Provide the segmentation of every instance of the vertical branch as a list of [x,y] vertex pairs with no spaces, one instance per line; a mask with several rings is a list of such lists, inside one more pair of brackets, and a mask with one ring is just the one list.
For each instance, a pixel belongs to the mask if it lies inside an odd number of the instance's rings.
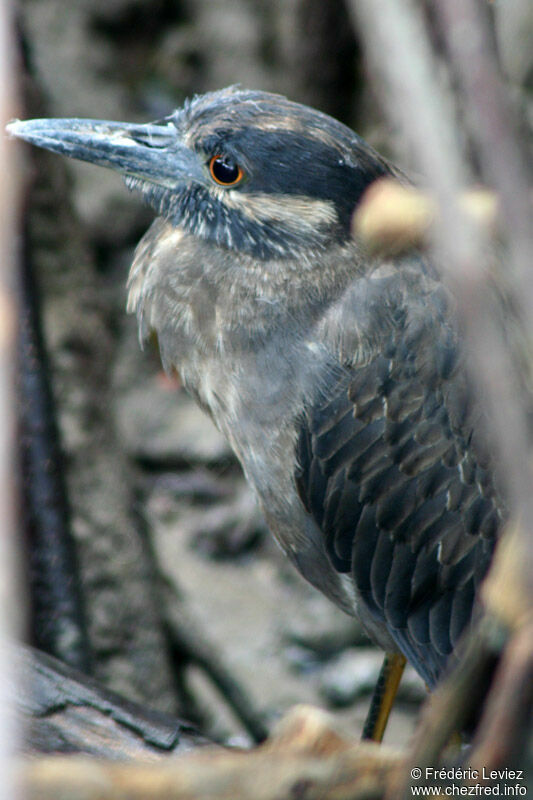
[[443,34],[471,121],[472,135],[477,146],[484,178],[492,184],[501,198],[501,212],[508,236],[507,241],[515,276],[528,291],[524,300],[527,322],[533,327],[533,275],[530,268],[533,248],[533,220],[529,198],[532,173],[531,165],[521,145],[516,115],[505,89],[493,47],[487,46],[489,38],[488,8],[475,0],[448,0],[435,4],[435,13],[440,22]]
[[57,423],[55,403],[49,378],[50,370],[42,328],[41,300],[36,281],[31,249],[25,240],[30,236],[26,233],[20,268],[19,295],[17,414],[21,481],[21,527],[25,535],[31,599],[29,606],[29,625],[34,645],[70,665],[87,673],[92,669],[76,547],[72,533],[71,518],[65,479],[64,460]]
[[[14,549],[16,527],[14,465],[15,457],[14,434],[14,366],[16,315],[14,284],[15,280],[13,255],[15,247],[14,230],[17,195],[11,154],[4,135],[0,139],[0,205],[1,209],[0,218],[0,709],[0,800],[11,800],[15,797],[12,770],[10,759],[16,734],[8,687],[12,679],[12,666],[9,659],[9,641],[13,639],[18,626],[20,605],[15,596],[16,563]],[[12,78],[9,56],[11,51],[9,44],[9,22],[6,2],[0,5],[0,127],[3,131],[7,122],[13,115]]]

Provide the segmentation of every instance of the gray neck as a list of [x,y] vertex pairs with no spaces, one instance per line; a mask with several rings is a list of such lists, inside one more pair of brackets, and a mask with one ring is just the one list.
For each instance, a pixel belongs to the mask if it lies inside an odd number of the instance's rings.
[[156,331],[165,368],[177,368],[184,383],[229,439],[254,485],[261,481],[259,467],[253,462],[270,447],[293,447],[294,417],[301,412],[303,400],[316,390],[316,374],[327,357],[325,349],[317,339],[317,321],[357,274],[361,258],[351,243],[320,259],[301,259],[297,262],[258,261],[222,248],[214,248],[158,219],[139,244],[129,278],[129,309],[137,313],[143,337],[152,329]]
[[[164,347],[166,342],[165,333],[173,329],[193,336],[197,346],[219,349],[221,335],[237,349],[247,346],[248,339],[255,337],[268,337],[272,329],[290,324],[307,327],[328,303],[332,302],[355,276],[362,262],[354,243],[340,245],[318,260],[314,252],[297,260],[260,261],[242,254],[237,258],[231,250],[205,243],[158,218],[138,246],[130,274],[128,308],[138,313],[142,335],[147,334],[147,328],[155,328]],[[178,352],[169,355],[181,359]]]

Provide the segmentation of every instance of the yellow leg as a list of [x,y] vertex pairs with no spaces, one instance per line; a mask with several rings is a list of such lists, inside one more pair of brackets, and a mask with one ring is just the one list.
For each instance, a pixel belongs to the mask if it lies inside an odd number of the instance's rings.
[[382,741],[389,717],[406,663],[406,659],[401,653],[386,652],[378,680],[375,688],[363,730],[362,740]]

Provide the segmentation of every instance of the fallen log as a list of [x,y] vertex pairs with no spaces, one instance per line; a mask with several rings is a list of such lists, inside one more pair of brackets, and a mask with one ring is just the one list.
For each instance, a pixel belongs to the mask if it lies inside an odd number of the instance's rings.
[[169,754],[185,752],[209,742],[187,722],[129,701],[99,685],[96,681],[63,664],[56,659],[30,647],[19,646],[13,652],[17,685],[13,687],[14,705],[21,720],[24,733],[22,748],[26,754],[81,753],[116,761],[136,759],[153,760]]

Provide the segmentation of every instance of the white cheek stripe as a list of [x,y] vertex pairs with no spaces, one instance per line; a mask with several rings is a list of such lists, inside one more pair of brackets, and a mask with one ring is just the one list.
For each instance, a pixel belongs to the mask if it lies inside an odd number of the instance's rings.
[[256,221],[270,221],[275,222],[280,219],[291,227],[315,228],[319,226],[327,226],[337,223],[338,217],[333,202],[296,195],[284,196],[276,196],[267,193],[257,194],[248,194],[235,190],[218,190],[224,193],[224,201],[227,206],[231,205]]

